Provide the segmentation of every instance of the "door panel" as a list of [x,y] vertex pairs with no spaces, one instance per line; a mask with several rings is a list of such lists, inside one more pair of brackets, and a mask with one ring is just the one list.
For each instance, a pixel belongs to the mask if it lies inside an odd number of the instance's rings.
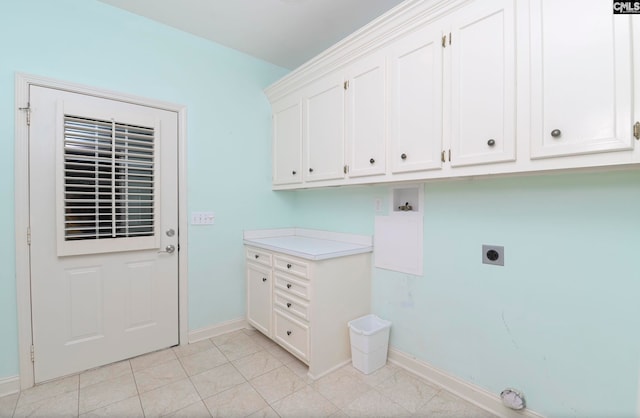
[[[532,0],[530,12],[531,44],[531,92],[532,96],[531,125],[531,158],[538,158],[632,149],[635,142],[632,135],[633,74],[631,16],[612,15],[611,3],[594,0],[566,0],[560,1]],[[580,11],[580,25],[567,25],[568,19],[574,19],[576,9]]]
[[515,36],[513,0],[487,0],[474,3],[457,13],[452,19],[451,44],[451,104],[452,108],[451,125],[451,152],[450,161],[452,167],[509,161],[515,161],[515,96]]
[[306,124],[304,128],[306,151],[305,181],[314,181],[340,179],[345,178],[343,169],[345,161],[344,154],[345,145],[344,134],[344,91],[342,73],[336,73],[319,80],[310,86],[305,99]]
[[443,49],[440,43],[440,30],[429,25],[398,41],[390,47],[390,78],[389,136],[391,147],[390,159],[392,173],[439,169],[442,165],[440,156],[442,148],[442,112],[443,94],[442,83]]
[[[32,86],[29,91],[32,114],[30,130],[30,186],[31,282],[35,383],[106,364],[178,344],[178,253],[159,252],[169,245],[178,246],[177,234],[170,237],[165,232],[178,226],[177,153],[177,115],[173,112],[47,88]],[[75,120],[92,121],[77,131],[69,127],[70,115]],[[151,132],[152,136],[139,134],[142,129]]]
[[347,77],[349,84],[347,92],[347,116],[346,120],[350,152],[349,177],[385,174],[386,142],[386,64],[384,55],[379,53],[357,62],[347,69]]

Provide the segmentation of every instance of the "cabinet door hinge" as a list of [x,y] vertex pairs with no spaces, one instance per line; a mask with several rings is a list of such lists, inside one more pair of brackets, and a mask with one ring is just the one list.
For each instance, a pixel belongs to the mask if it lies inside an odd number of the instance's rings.
[[638,140],[640,140],[640,122],[636,122],[633,127],[633,131],[634,137]]
[[31,230],[29,226],[27,229],[27,245],[31,246]]
[[35,359],[35,354],[34,345],[31,345],[30,350],[30,354],[31,362],[34,363]]
[[30,102],[29,104],[28,102],[26,107],[19,107],[18,109],[26,112],[26,121],[28,126],[30,125],[31,117],[31,113]]
[[349,171],[349,167],[348,165],[344,165],[343,170],[344,174],[347,174]]
[[348,81],[344,81],[343,86],[345,91],[346,90],[349,88],[349,81],[347,80]]

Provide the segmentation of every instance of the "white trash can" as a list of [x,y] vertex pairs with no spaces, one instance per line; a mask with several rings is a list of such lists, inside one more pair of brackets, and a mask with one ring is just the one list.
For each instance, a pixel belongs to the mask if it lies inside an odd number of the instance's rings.
[[372,314],[370,314],[348,322],[350,334],[352,361],[353,366],[365,374],[369,374],[385,365],[386,363],[391,322],[382,319]]

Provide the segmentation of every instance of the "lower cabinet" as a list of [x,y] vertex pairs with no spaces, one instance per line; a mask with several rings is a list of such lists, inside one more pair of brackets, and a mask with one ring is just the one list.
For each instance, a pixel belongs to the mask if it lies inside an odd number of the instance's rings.
[[348,321],[370,313],[371,271],[371,254],[367,253],[320,260],[309,260],[277,252],[246,246],[247,298],[247,321],[251,325],[308,365],[310,377],[316,379],[349,362],[351,357],[348,325]]

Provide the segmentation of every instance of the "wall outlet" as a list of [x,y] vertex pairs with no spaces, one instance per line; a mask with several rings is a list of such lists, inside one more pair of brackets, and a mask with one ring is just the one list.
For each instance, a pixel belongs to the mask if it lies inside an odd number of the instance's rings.
[[214,212],[192,212],[191,217],[191,225],[210,225],[214,224],[215,220],[215,216]]
[[485,264],[504,266],[504,246],[486,245],[482,245],[482,263]]

